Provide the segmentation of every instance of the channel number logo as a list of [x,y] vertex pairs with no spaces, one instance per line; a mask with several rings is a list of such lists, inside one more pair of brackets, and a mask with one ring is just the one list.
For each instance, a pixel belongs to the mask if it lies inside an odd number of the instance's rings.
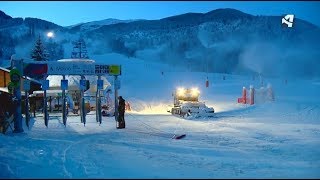
[[282,25],[286,26],[290,28],[294,27],[293,26],[294,19],[294,15],[292,14],[287,14],[289,15],[285,15],[282,19]]

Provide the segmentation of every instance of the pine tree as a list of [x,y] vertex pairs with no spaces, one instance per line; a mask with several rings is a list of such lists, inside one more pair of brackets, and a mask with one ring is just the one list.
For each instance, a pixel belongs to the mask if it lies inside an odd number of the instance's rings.
[[48,55],[49,55],[48,58],[49,61],[55,61],[59,59],[63,59],[64,57],[64,49],[62,45],[52,41],[49,41],[49,42],[46,47],[47,47]]
[[41,40],[40,35],[39,36],[37,40],[34,48],[31,53],[31,58],[35,60],[36,61],[47,61],[48,59],[48,54]]
[[78,40],[74,42],[73,43],[74,46],[73,49],[71,56],[71,58],[76,59],[88,59],[89,57],[87,52],[86,45],[84,39],[80,36],[79,40]]
[[57,60],[57,53],[56,51],[57,47],[57,43],[53,42],[54,41],[50,41],[48,42],[46,48],[47,46],[48,55],[48,59],[49,61],[56,60]]
[[[3,51],[1,47],[0,49],[0,60],[1,62],[3,55]],[[0,62],[0,64],[1,64],[1,63]]]
[[64,57],[64,49],[62,45],[60,44],[58,52],[58,55],[57,55],[59,59],[63,59]]

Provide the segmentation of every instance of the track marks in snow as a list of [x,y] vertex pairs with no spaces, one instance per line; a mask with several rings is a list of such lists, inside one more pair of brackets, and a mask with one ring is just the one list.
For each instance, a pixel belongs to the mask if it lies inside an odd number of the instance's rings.
[[0,178],[14,178],[14,173],[9,164],[1,162],[0,163],[0,170],[1,168]]

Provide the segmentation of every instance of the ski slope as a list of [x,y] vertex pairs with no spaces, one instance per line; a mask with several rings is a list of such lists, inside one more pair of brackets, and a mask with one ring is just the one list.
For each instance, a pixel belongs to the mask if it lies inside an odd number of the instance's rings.
[[[101,126],[96,121],[94,112],[90,112],[87,116],[87,125],[80,124],[80,116],[69,116],[65,128],[62,122],[61,114],[51,114],[48,128],[45,127],[42,113],[32,119],[30,129],[24,127],[25,133],[0,135],[0,178],[7,178],[320,178],[320,95],[320,83],[315,80],[307,80],[295,79],[289,80],[287,85],[283,83],[283,79],[265,79],[265,83],[271,83],[274,89],[276,101],[271,103],[259,104],[253,106],[238,104],[236,99],[241,96],[242,87],[251,85],[258,87],[260,79],[245,76],[227,75],[224,81],[221,74],[211,74],[191,72],[175,67],[148,62],[115,54],[108,54],[92,57],[98,62],[109,64],[122,64],[122,69],[120,94],[131,104],[132,112],[127,112],[125,116],[126,122],[126,129],[116,129],[114,117],[103,117]],[[197,86],[201,92],[200,101],[205,101],[207,105],[215,108],[216,116],[211,118],[184,119],[173,116],[166,112],[167,105],[174,103],[171,95],[175,87]],[[174,134],[187,133],[186,138],[179,140],[170,139]],[[205,80],[208,75],[210,83],[209,88],[205,88]],[[110,83],[113,84],[113,77],[108,77]]]

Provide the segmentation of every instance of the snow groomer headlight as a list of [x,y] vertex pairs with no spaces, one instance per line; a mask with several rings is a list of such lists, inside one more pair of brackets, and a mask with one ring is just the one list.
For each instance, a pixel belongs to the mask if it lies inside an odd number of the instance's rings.
[[185,94],[186,90],[183,88],[178,88],[177,91],[177,95],[180,96],[185,96]]
[[191,91],[191,95],[194,96],[198,96],[200,94],[200,90],[199,92],[198,88],[192,88]]

